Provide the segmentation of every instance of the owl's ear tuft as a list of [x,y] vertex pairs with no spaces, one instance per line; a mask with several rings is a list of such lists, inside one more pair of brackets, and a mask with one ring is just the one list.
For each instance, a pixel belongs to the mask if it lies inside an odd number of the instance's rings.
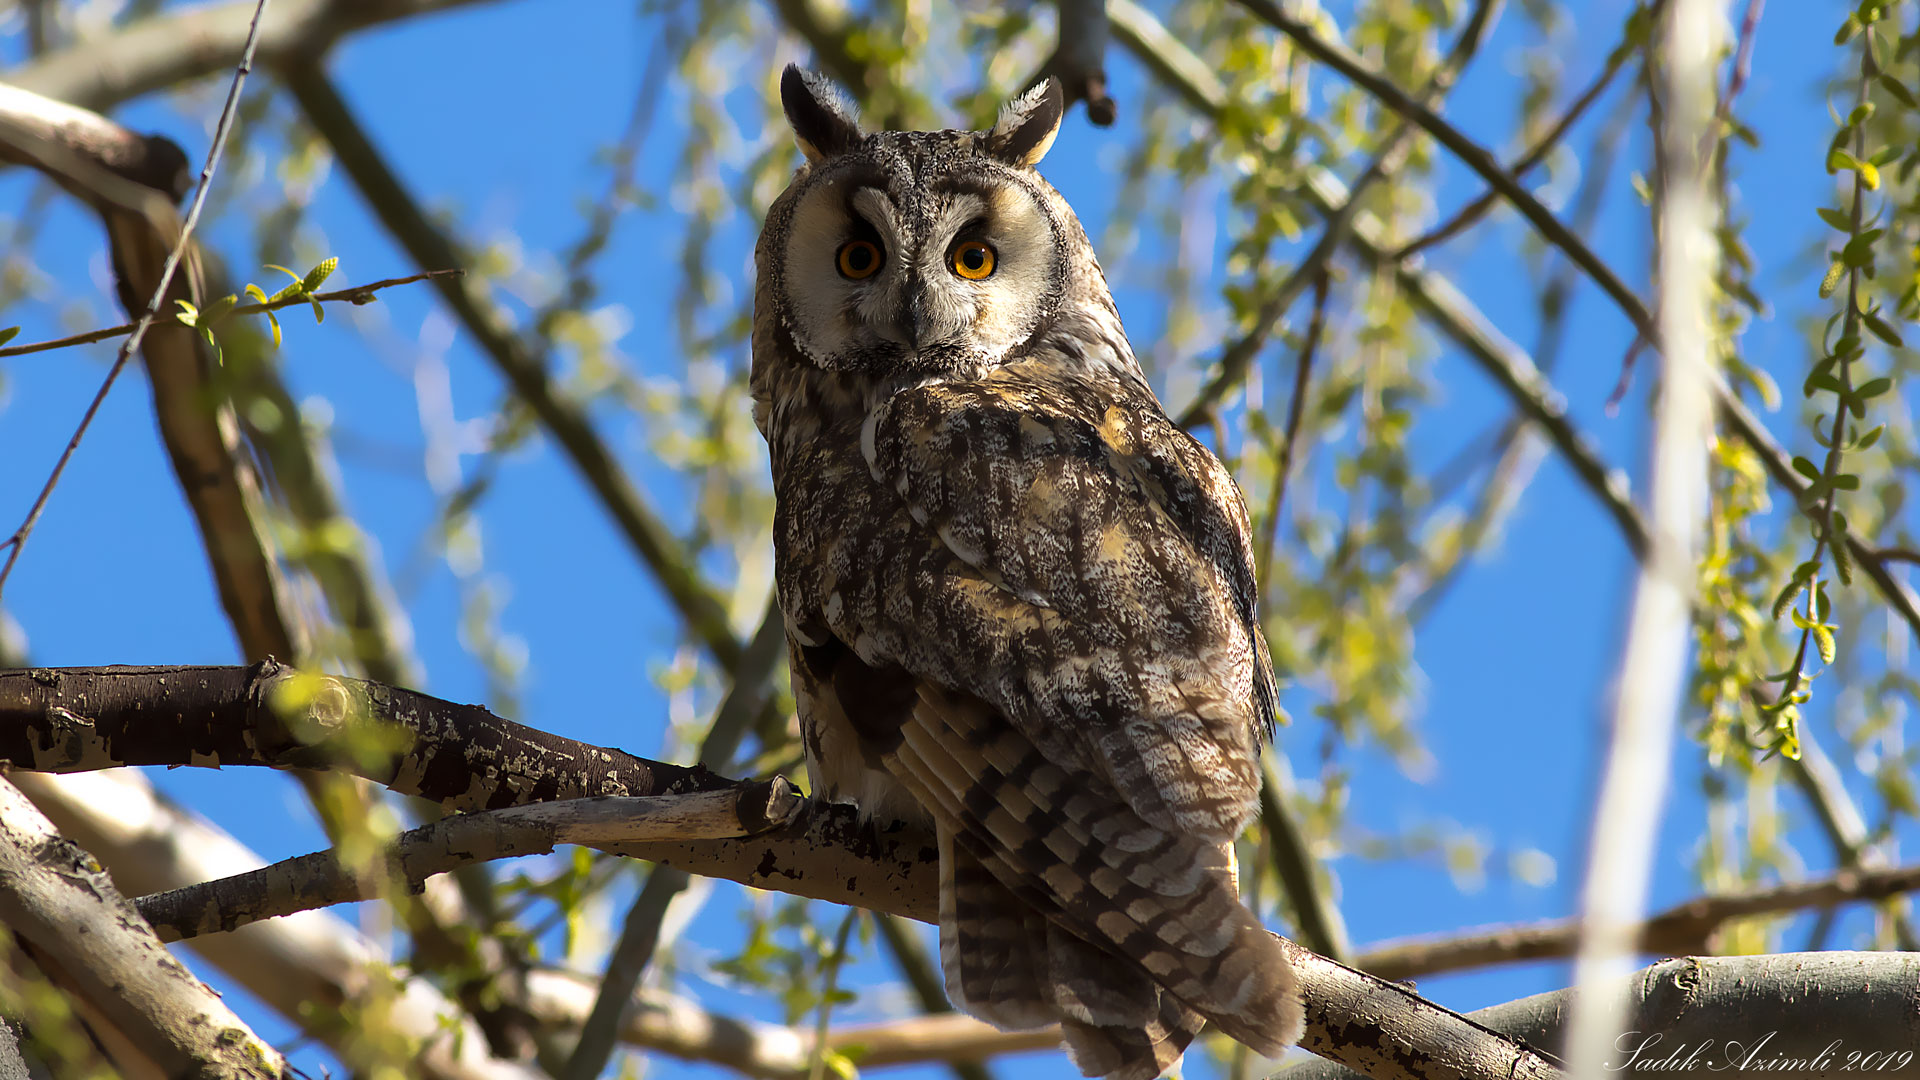
[[809,162],[814,164],[847,152],[862,138],[855,106],[825,77],[790,64],[785,69],[781,82],[781,98],[784,111],[801,150]]
[[1065,101],[1059,80],[1051,76],[1002,107],[995,125],[986,135],[986,146],[989,152],[1012,164],[1030,167],[1037,164],[1049,150],[1057,134],[1064,115]]

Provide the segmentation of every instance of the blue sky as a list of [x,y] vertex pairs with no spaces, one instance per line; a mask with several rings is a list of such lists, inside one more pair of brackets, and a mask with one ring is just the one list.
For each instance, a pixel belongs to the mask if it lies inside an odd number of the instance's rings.
[[[1494,552],[1475,565],[1418,631],[1419,728],[1439,767],[1429,777],[1406,777],[1378,752],[1353,753],[1352,825],[1383,833],[1448,822],[1484,839],[1497,854],[1485,884],[1463,890],[1433,861],[1336,860],[1342,912],[1355,942],[1569,914],[1574,901],[1606,705],[1633,567],[1612,525],[1557,459],[1550,456]],[[491,4],[355,35],[332,57],[331,72],[397,171],[472,242],[516,234],[527,251],[561,251],[579,235],[578,203],[606,186],[593,150],[618,138],[658,20],[635,21],[628,4],[591,0],[566,7]],[[35,662],[51,665],[225,663],[237,660],[193,528],[155,437],[144,380],[130,370],[100,414],[7,589],[7,611],[27,632]],[[659,754],[666,702],[652,674],[679,642],[678,624],[585,489],[548,441],[510,456],[483,510],[487,576],[507,589],[501,629],[525,641],[530,659],[517,720],[576,738]],[[486,675],[461,643],[459,585],[444,563],[420,559],[437,509],[423,475],[412,357],[444,347],[456,416],[477,417],[498,404],[502,383],[420,288],[390,291],[373,310],[335,310],[322,328],[289,311],[283,365],[298,398],[327,400],[336,425],[344,496],[402,586],[429,692],[465,702],[488,696]],[[1764,141],[1736,156],[1737,196],[1773,314],[1745,334],[1746,357],[1792,385],[1807,359],[1797,320],[1814,307],[1816,206],[1833,188],[1820,163],[1832,127],[1819,87],[1837,58],[1829,42],[1840,4],[1778,3],[1768,6],[1740,110]],[[22,515],[113,355],[108,345],[0,361],[0,521]],[[644,154],[637,182],[659,196],[655,208],[624,220],[604,261],[604,301],[621,306],[631,329],[619,345],[636,373],[675,379],[679,357],[664,349],[677,271],[678,225],[666,187],[674,161]],[[1616,417],[1603,409],[1631,336],[1625,320],[1591,287],[1577,293],[1556,385],[1609,462],[1642,476],[1647,363]],[[96,223],[58,197],[46,211],[31,256],[48,285],[0,316],[28,341],[118,320]],[[297,790],[275,773],[234,769],[157,773],[154,781],[272,859],[323,845]],[[1506,213],[1472,238],[1429,253],[1516,342],[1533,341],[1537,278],[1517,253],[1524,227]],[[1478,140],[1499,148],[1515,117],[1513,70],[1532,35],[1512,10],[1448,103],[1447,116]],[[1417,460],[1435,462],[1508,409],[1498,390],[1463,358],[1441,347],[1433,367],[1440,394],[1413,436]],[[308,210],[350,282],[411,272],[336,170]],[[1075,112],[1042,169],[1100,237],[1116,184],[1102,164],[1122,136],[1092,128]],[[1680,748],[1655,876],[1656,906],[1694,895],[1690,865],[1703,831],[1699,754]],[[1422,993],[1462,1011],[1565,985],[1566,964],[1542,963],[1421,980]],[[1633,284],[1645,286],[1645,214],[1618,181],[1588,241]],[[1564,86],[1582,87],[1610,49],[1628,5],[1622,0],[1572,4]],[[630,415],[602,412],[602,430],[678,527],[692,523],[684,488],[645,456],[647,431]],[[113,115],[131,128],[168,132],[199,156],[216,96],[131,102]],[[697,953],[725,955],[740,941],[740,891],[722,884],[687,934]],[[269,283],[247,238],[243,203],[209,228],[236,273]],[[1558,873],[1543,887],[1498,872],[1501,855],[1528,847],[1551,854]],[[722,274],[743,290],[753,221],[727,221]],[[1309,774],[1323,734],[1304,711],[1280,741]],[[1441,159],[1438,203],[1444,212],[1479,192],[1466,168]],[[1118,52],[1111,70],[1121,107],[1160,91]],[[0,215],[19,216],[34,185],[17,170],[0,173]],[[1118,300],[1137,338],[1160,321],[1148,295],[1122,290]],[[650,147],[678,146],[682,88],[672,86]],[[717,1006],[777,1018],[771,1003],[702,989]],[[1036,1054],[1005,1070],[1006,1077],[1058,1075],[1063,1065]],[[1804,453],[1800,424],[1777,413],[1773,431]],[[276,1039],[291,1029],[250,1005],[242,1013]],[[1635,121],[1625,159],[1644,169],[1644,128]],[[862,962],[848,982],[891,980],[881,963]],[[1793,835],[1817,866],[1829,857],[1815,835]],[[660,1058],[657,1073],[693,1076],[711,1071]],[[19,58],[19,37],[0,39],[0,61]],[[1590,119],[1569,140],[1584,152],[1596,124]],[[1834,942],[1865,925],[1855,916]]]

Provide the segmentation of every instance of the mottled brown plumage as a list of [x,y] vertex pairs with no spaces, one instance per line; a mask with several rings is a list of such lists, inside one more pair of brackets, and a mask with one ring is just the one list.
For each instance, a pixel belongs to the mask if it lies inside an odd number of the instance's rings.
[[1051,82],[1011,104],[991,132],[860,133],[849,108],[819,79],[789,68],[782,99],[808,162],[770,210],[758,251],[753,387],[756,420],[769,443],[776,495],[776,568],[815,793],[858,802],[869,815],[930,822],[940,840],[942,960],[949,993],[964,1010],[1008,1029],[1061,1022],[1069,1052],[1085,1074],[1147,1080],[1169,1069],[1205,1021],[1272,1056],[1299,1037],[1301,1010],[1285,954],[1238,900],[1231,845],[1256,806],[1260,741],[1275,719],[1274,678],[1257,622],[1246,509],[1232,478],[1203,446],[1167,419],[1141,374],[1088,241],[1070,207],[1031,168],[1051,143],[1063,110]]

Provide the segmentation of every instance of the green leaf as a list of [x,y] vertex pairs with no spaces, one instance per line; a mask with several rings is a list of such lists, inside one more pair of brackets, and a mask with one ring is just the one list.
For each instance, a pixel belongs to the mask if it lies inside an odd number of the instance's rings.
[[22,328],[18,326],[10,327],[0,328],[0,346],[11,340],[19,334]]
[[318,300],[313,298],[309,295],[309,300],[313,309],[317,324],[324,323],[324,305]]
[[1821,470],[1804,456],[1795,456],[1792,460],[1792,465],[1794,469],[1810,480],[1817,480],[1821,475]]
[[338,257],[329,257],[311,269],[301,281],[303,292],[310,293],[316,291],[319,287],[337,268],[339,261]]
[[1857,387],[1853,392],[1853,396],[1862,399],[1871,399],[1887,392],[1892,386],[1890,379],[1885,377],[1876,377]]
[[1888,345],[1895,347],[1901,347],[1903,342],[1898,332],[1874,314],[1864,314],[1862,318],[1869,331]]
[[177,318],[181,324],[191,327],[198,325],[198,309],[191,302],[184,300],[176,300],[175,302],[181,310]]
[[1849,216],[1836,209],[1824,207],[1820,207],[1815,210],[1821,220],[1833,228],[1843,233],[1851,233],[1853,229],[1853,224]]
[[210,327],[216,325],[227,316],[238,303],[238,295],[230,294],[214,301],[205,308],[200,314],[198,320],[199,325]]
[[1859,477],[1854,474],[1841,473],[1834,476],[1831,482],[1833,487],[1843,490],[1858,490],[1860,484]]
[[1881,74],[1878,80],[1880,85],[1887,93],[1909,109],[1920,109],[1920,104],[1902,82],[1889,74]]
[[1836,394],[1844,394],[1847,390],[1842,383],[1831,375],[1823,374],[1810,375],[1807,381],[1807,385],[1815,389],[1824,390]]
[[268,297],[264,290],[259,286],[255,284],[249,283],[244,288],[246,295],[253,299],[255,303],[265,305],[268,301]]
[[1855,168],[1859,163],[1851,154],[1844,149],[1836,147],[1829,151],[1826,167],[1829,174],[1835,174],[1845,169]]
[[282,338],[281,326],[274,312],[270,310],[264,313],[270,324],[273,344],[276,349],[281,346]]
[[1852,237],[1841,251],[1839,258],[1842,263],[1850,267],[1863,267],[1873,261],[1873,243],[1879,231],[1875,230]]
[[1878,441],[1885,429],[1885,425],[1883,424],[1875,427],[1861,436],[1853,445],[1854,450],[1864,450],[1870,448]]

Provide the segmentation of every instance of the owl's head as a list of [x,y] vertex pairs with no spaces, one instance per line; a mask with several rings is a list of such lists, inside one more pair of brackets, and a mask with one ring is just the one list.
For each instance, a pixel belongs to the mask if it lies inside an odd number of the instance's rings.
[[762,295],[804,361],[824,369],[877,374],[981,371],[1003,362],[1044,328],[1058,308],[1076,263],[1068,258],[1072,238],[1085,239],[1062,198],[1033,171],[1057,134],[1065,105],[1057,82],[1051,78],[1006,105],[990,131],[862,132],[854,108],[822,77],[789,65],[780,84],[784,111],[807,162],[769,212],[759,251]]

